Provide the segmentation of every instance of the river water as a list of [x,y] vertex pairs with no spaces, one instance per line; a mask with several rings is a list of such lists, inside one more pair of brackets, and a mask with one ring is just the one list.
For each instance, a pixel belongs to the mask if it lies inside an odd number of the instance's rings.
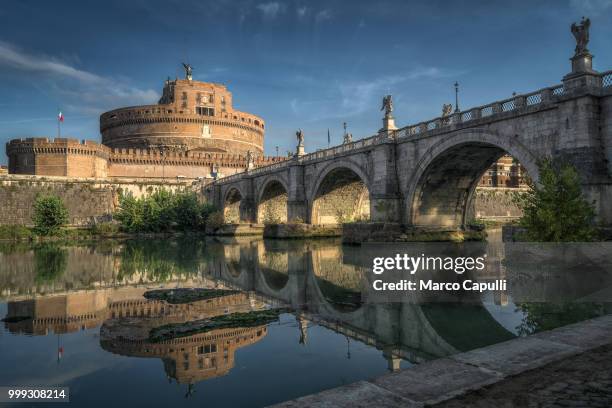
[[[244,238],[240,239],[195,239],[107,241],[75,245],[43,244],[5,244],[0,247],[0,319],[0,386],[69,386],[72,405],[92,407],[123,406],[150,406],[260,407],[401,369],[413,365],[610,312],[609,304],[593,303],[568,304],[528,303],[514,304],[511,294],[481,294],[477,302],[458,305],[450,303],[405,304],[363,303],[363,266],[354,261],[364,254],[362,248],[343,246],[338,240],[278,241]],[[187,324],[210,317],[282,308],[278,321],[241,327],[237,325],[187,335],[160,342],[147,337],[151,330],[170,324]],[[178,304],[144,298],[151,289],[205,288],[234,290],[230,296]]]

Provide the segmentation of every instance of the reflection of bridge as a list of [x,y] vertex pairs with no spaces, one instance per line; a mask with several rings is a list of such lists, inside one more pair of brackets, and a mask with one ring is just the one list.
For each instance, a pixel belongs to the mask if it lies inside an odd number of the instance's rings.
[[364,219],[402,223],[407,225],[455,227],[465,225],[471,218],[471,202],[478,181],[486,169],[505,153],[509,153],[523,165],[533,180],[539,180],[537,160],[547,156],[563,158],[574,164],[580,173],[583,190],[590,200],[595,200],[598,214],[603,224],[612,224],[612,207],[608,203],[612,193],[612,71],[598,73],[587,68],[591,64],[589,55],[582,65],[575,63],[570,74],[564,77],[562,84],[474,108],[399,129],[389,126],[390,117],[386,117],[385,125],[377,135],[350,143],[296,157],[290,160],[223,178],[216,182],[206,191],[216,204],[225,210],[226,220],[232,222],[294,221],[298,219],[311,224],[328,224],[350,219]]
[[[418,304],[398,303],[376,303],[360,302],[347,305],[345,296],[347,292],[359,295],[351,299],[359,299],[365,283],[361,266],[348,264],[346,260],[359,258],[353,251],[364,251],[353,247],[339,246],[337,241],[317,241],[305,243],[296,241],[225,240],[221,243],[212,243],[208,246],[223,246],[225,251],[211,249],[212,253],[224,254],[224,258],[211,262],[206,273],[230,286],[253,292],[270,299],[274,299],[290,305],[297,310],[300,319],[315,322],[320,325],[383,350],[391,368],[397,368],[400,357],[415,362],[442,356],[512,338],[512,334],[507,331],[480,305],[463,306],[447,305],[426,307]],[[269,254],[276,252],[283,254],[281,262],[273,262],[278,269],[272,271],[270,259],[279,259]],[[472,330],[466,330],[464,322],[468,322]]]

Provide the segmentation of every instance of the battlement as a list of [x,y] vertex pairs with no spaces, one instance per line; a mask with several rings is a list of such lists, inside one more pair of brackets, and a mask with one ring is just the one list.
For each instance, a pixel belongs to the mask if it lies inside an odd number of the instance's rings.
[[107,155],[110,153],[110,149],[102,144],[89,140],[81,140],[73,138],[55,138],[34,137],[30,138],[13,139],[6,143],[7,154],[17,149],[21,151],[35,148],[37,153],[44,153],[46,149],[53,149],[48,151],[49,152],[59,153],[58,149],[64,149],[65,152],[70,153],[98,152]]
[[[199,165],[210,165],[214,164],[223,165],[232,165],[232,167],[247,167],[247,159],[246,155],[195,151],[164,151],[160,149],[143,149],[121,148],[114,148],[110,150],[110,161],[119,161],[123,162],[136,161],[140,162],[147,161],[161,163],[177,163]],[[255,167],[265,166],[286,160],[288,158],[281,156],[257,156],[253,158]]]

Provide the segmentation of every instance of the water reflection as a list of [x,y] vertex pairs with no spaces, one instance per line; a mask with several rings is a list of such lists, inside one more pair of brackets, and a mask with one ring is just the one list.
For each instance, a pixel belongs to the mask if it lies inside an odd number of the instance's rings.
[[191,385],[201,381],[225,375],[234,367],[236,350],[260,341],[267,333],[267,325],[218,329],[196,334],[159,341],[155,341],[150,338],[151,331],[169,324],[187,325],[194,321],[230,313],[245,312],[263,309],[265,304],[251,300],[245,293],[237,293],[210,299],[180,304],[170,304],[166,302],[144,299],[114,301],[109,304],[110,319],[106,320],[100,329],[100,343],[103,349],[116,354],[133,357],[160,358],[163,362],[163,367],[168,379],[174,379],[177,383]]
[[[192,397],[195,384],[225,377],[239,376],[240,359],[274,344],[275,350],[289,342],[305,347],[317,343],[317,349],[309,349],[307,361],[315,366],[295,374],[297,384],[302,375],[304,384],[316,372],[324,371],[333,378],[314,389],[297,386],[283,398],[280,394],[268,403],[334,386],[380,374],[378,363],[361,364],[368,369],[347,377],[358,344],[362,354],[375,353],[377,361],[389,370],[397,370],[402,366],[449,355],[611,312],[607,303],[558,304],[526,302],[514,304],[511,292],[474,296],[471,303],[373,303],[363,295],[368,284],[364,249],[343,246],[336,240],[298,241],[272,241],[227,238],[211,240],[162,240],[110,242],[78,246],[5,246],[0,248],[0,292],[6,303],[3,330],[15,335],[44,336],[52,333],[62,335],[96,329],[98,347],[114,355],[160,361],[166,379],[185,387],[184,394]],[[282,315],[279,326],[275,323],[214,328],[158,341],[150,334],[169,325],[190,328],[208,320],[237,313],[249,313],[290,306],[293,315]],[[152,289],[177,290],[184,287],[237,290],[216,297],[175,303],[146,296]],[[300,364],[301,349],[293,349],[289,355],[266,354],[270,361],[287,360],[287,364]],[[325,346],[340,354],[347,363],[328,368],[330,357],[324,353]],[[497,279],[504,270],[489,270],[490,279]],[[281,337],[272,333],[285,327],[289,330]],[[0,361],[7,361],[8,355],[0,351]],[[242,406],[258,403],[244,399]],[[325,337],[328,346],[316,342]],[[324,337],[320,329],[334,336]],[[490,251],[492,257],[504,255]],[[271,382],[266,376],[259,381]]]

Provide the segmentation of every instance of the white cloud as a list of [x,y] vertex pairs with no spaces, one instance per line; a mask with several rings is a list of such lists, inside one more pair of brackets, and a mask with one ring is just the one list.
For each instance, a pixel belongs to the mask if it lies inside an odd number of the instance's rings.
[[421,79],[430,79],[443,78],[457,75],[457,73],[451,73],[436,67],[417,67],[405,73],[380,77],[370,80],[353,81],[338,84],[338,89],[341,96],[341,105],[343,109],[343,114],[348,116],[362,113],[369,109],[377,108],[377,100],[386,94],[393,93],[393,88],[407,81],[411,81]]
[[102,78],[94,74],[80,70],[49,57],[35,57],[24,53],[9,44],[4,42],[0,42],[0,64],[7,65],[17,69],[63,76],[79,80],[83,82],[98,83],[102,81]]
[[298,18],[302,19],[303,18],[306,16],[308,10],[306,6],[302,6],[304,7],[298,7],[296,10],[296,11]]
[[315,20],[318,24],[319,23],[323,21],[331,19],[332,15],[330,10],[326,9],[324,9],[316,13]]
[[271,2],[267,3],[261,3],[255,7],[262,12],[264,18],[271,19],[275,19],[280,13],[284,11],[284,5],[277,2]]
[[575,9],[581,12],[595,16],[600,13],[612,8],[612,0],[570,0],[570,5]]
[[81,112],[95,112],[100,113],[104,110],[127,105],[154,103],[159,96],[156,91],[149,89],[144,90],[134,86],[125,80],[105,77],[85,70],[79,69],[55,57],[30,54],[6,42],[0,42],[0,66],[6,66],[22,73],[35,74],[41,79],[46,80],[45,84],[61,99],[66,106],[71,106],[75,110]]

